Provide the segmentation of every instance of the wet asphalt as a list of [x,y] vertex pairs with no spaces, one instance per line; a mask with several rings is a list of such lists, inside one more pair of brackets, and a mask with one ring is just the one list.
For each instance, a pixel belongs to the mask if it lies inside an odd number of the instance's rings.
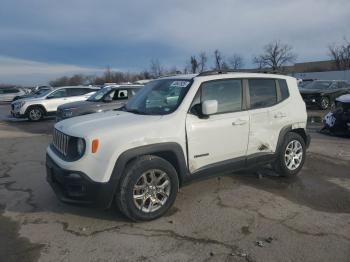
[[[320,119],[325,112],[309,111],[309,130],[313,139],[305,165],[299,176],[294,178],[280,178],[268,166],[256,172],[246,172],[227,174],[186,186],[180,192],[173,208],[161,219],[147,223],[132,223],[119,214],[115,209],[105,211],[66,205],[58,202],[45,180],[44,159],[45,149],[50,141],[55,119],[46,119],[38,124],[9,118],[7,111],[8,105],[0,105],[0,248],[0,261],[202,261],[350,261],[350,139],[327,136],[318,132],[322,125]],[[263,247],[257,246],[257,241],[262,241]]]

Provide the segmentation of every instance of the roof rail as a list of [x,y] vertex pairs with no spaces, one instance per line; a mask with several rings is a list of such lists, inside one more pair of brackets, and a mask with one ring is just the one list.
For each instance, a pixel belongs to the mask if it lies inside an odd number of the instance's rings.
[[239,72],[239,70],[211,70],[209,71],[204,71],[198,74],[197,76],[207,76],[221,74],[232,73]]

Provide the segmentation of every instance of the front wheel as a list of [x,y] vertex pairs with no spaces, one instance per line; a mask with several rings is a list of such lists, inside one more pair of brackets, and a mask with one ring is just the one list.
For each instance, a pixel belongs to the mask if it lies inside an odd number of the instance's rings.
[[44,114],[43,110],[39,107],[33,107],[29,109],[27,115],[29,120],[34,122],[37,121],[41,120],[44,116]]
[[278,154],[277,159],[274,165],[274,168],[277,173],[282,176],[293,176],[297,175],[303,166],[305,161],[306,153],[306,148],[304,140],[299,134],[292,132],[286,134],[286,136],[282,146]]
[[135,221],[147,221],[155,219],[166,213],[168,209],[172,206],[175,200],[179,186],[179,182],[176,170],[168,161],[159,157],[151,155],[147,155],[136,159],[129,163],[126,169],[119,188],[116,193],[116,202],[119,209],[125,216]]

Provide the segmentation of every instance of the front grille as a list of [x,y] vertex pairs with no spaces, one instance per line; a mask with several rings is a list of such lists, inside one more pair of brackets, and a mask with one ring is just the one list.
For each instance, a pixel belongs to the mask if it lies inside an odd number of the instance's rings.
[[66,157],[68,153],[69,141],[69,136],[61,132],[56,129],[54,129],[53,140],[53,144],[54,148],[60,152],[60,153]]

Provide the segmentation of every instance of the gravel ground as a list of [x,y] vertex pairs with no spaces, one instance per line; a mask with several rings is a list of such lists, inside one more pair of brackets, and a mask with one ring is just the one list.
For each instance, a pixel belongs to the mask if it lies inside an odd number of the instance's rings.
[[8,105],[0,105],[0,261],[216,261],[350,261],[350,139],[327,136],[316,132],[320,127],[319,118],[323,113],[319,111],[310,111],[310,122],[309,129],[312,139],[305,166],[299,176],[293,179],[278,178],[270,169],[261,170],[261,176],[248,172],[225,175],[189,185],[181,189],[174,206],[167,215],[155,221],[144,223],[131,223],[113,209],[105,211],[68,205],[59,202],[45,180],[45,149],[50,142],[54,121],[50,119],[37,123],[8,119]]

